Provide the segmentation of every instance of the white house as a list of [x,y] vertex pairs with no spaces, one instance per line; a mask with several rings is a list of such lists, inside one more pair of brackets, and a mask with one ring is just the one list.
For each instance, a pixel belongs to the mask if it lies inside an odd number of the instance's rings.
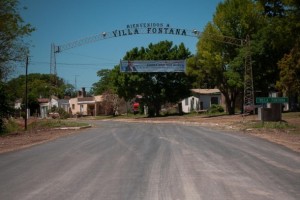
[[55,107],[64,109],[67,112],[69,112],[70,105],[69,104],[69,99],[60,99],[57,97],[52,95],[49,102],[49,107],[50,109],[55,106]]
[[181,103],[182,105],[182,111],[185,113],[189,113],[193,111],[196,111],[207,110],[214,104],[222,105],[223,103],[221,102],[223,102],[221,93],[219,89],[191,89],[192,94],[193,95],[189,97],[184,99]]
[[52,107],[62,108],[67,112],[69,112],[70,105],[69,104],[69,100],[65,99],[59,99],[55,96],[51,96],[51,98],[50,99],[46,98],[39,98],[38,101],[40,108],[40,116],[41,118],[45,118],[48,117],[48,111],[50,111]]

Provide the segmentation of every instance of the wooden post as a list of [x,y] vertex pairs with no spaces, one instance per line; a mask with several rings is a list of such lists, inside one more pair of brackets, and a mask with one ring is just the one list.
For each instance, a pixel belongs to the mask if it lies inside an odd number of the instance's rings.
[[27,82],[28,66],[28,55],[26,58],[26,66],[25,81],[25,131],[27,131],[27,124],[28,108],[28,86]]

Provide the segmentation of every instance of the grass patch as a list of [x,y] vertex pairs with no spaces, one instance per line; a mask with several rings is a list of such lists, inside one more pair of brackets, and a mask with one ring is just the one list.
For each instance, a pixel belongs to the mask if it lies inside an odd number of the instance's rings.
[[284,121],[276,122],[266,122],[256,121],[252,121],[252,122],[245,124],[244,124],[242,129],[245,130],[249,129],[253,129],[265,131],[280,131],[288,133],[296,134],[300,134],[300,127],[288,123]]
[[281,122],[256,122],[251,125],[251,128],[257,128],[257,129],[261,128],[270,129],[282,129],[280,130],[289,129],[295,129],[295,126],[289,124],[285,122],[279,121]]
[[288,112],[286,113],[282,113],[282,116],[283,120],[287,121],[290,125],[294,127],[293,133],[298,134],[300,135],[300,112]]
[[47,119],[43,120],[39,120],[35,121],[30,124],[29,123],[28,129],[30,130],[35,129],[48,128],[52,128],[69,127],[81,127],[86,126],[89,124],[82,122],[77,122],[64,120],[56,119]]

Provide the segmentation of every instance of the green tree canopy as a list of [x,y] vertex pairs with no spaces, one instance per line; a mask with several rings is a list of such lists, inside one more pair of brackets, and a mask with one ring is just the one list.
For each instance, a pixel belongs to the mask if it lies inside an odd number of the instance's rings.
[[96,83],[94,83],[92,88],[91,91],[94,95],[97,95],[102,94],[107,91],[109,90],[114,91],[113,80],[113,75],[112,70],[108,69],[102,69],[97,72],[97,76],[101,79]]
[[24,37],[29,35],[34,29],[30,24],[26,24],[23,20],[19,14],[18,7],[18,0],[1,0],[0,3],[0,80],[6,79],[8,75],[12,70],[15,62],[21,61],[21,60],[25,61],[25,58],[28,53],[28,49],[26,44],[23,40]]
[[299,44],[293,48],[289,54],[285,54],[283,58],[278,62],[278,64],[280,71],[280,79],[278,80],[276,85],[278,89],[279,89],[286,95],[296,99],[291,101],[295,103],[297,102],[297,93],[299,96],[300,92],[300,52],[299,47],[300,49],[300,44]]
[[0,3],[0,134],[4,129],[4,118],[7,118],[10,110],[9,94],[6,90],[7,86],[4,82],[8,79],[9,74],[13,71],[15,64],[20,61],[25,61],[25,58],[28,54],[28,50],[27,46],[23,40],[24,37],[29,35],[34,29],[30,24],[26,24],[23,20],[19,14],[18,5],[18,0],[1,0]]
[[[276,84],[277,89],[285,95],[289,96],[292,101],[290,103],[297,103],[297,95],[299,98],[299,91],[297,85],[297,81],[299,78],[299,71],[297,61],[299,59],[300,29],[300,2],[297,0],[258,0],[264,8],[263,14],[266,18],[267,24],[259,30],[258,35],[257,33],[253,45],[256,53],[254,58],[259,65],[255,70],[257,72],[255,77],[262,81],[255,87],[263,91],[267,91],[269,86]],[[264,92],[266,96],[268,92]]]
[[299,18],[299,2],[297,7],[296,5],[296,1],[292,0],[260,0],[256,1],[262,6],[263,26],[254,34],[253,34],[251,39],[254,81],[254,88],[255,88],[263,93],[260,95],[268,95],[268,88],[276,83],[280,76],[280,70],[277,65],[279,60],[282,59],[285,54],[289,53],[296,43],[297,39],[299,36],[300,27]]

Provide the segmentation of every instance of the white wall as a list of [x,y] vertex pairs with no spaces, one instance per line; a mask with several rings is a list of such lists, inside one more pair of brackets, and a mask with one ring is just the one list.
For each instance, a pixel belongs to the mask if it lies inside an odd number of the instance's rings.
[[50,103],[49,107],[50,105],[49,109],[50,109],[55,106],[56,106],[57,109],[58,107],[58,101],[56,99],[52,98],[51,98]]
[[[182,104],[182,111],[185,113],[189,113],[194,110],[195,111],[201,110],[201,104],[203,104],[203,106],[202,110],[207,110],[211,107],[212,101],[211,103],[211,98],[214,97],[218,98],[217,104],[221,104],[221,96],[219,95],[200,95],[199,93],[197,97],[193,96],[189,97],[185,99],[181,102]],[[192,104],[193,98],[194,100],[193,106]]]
[[189,97],[185,99],[181,102],[182,104],[182,110],[184,113],[188,113],[194,110],[199,110],[200,108],[199,99],[196,97],[192,96],[190,97]]

